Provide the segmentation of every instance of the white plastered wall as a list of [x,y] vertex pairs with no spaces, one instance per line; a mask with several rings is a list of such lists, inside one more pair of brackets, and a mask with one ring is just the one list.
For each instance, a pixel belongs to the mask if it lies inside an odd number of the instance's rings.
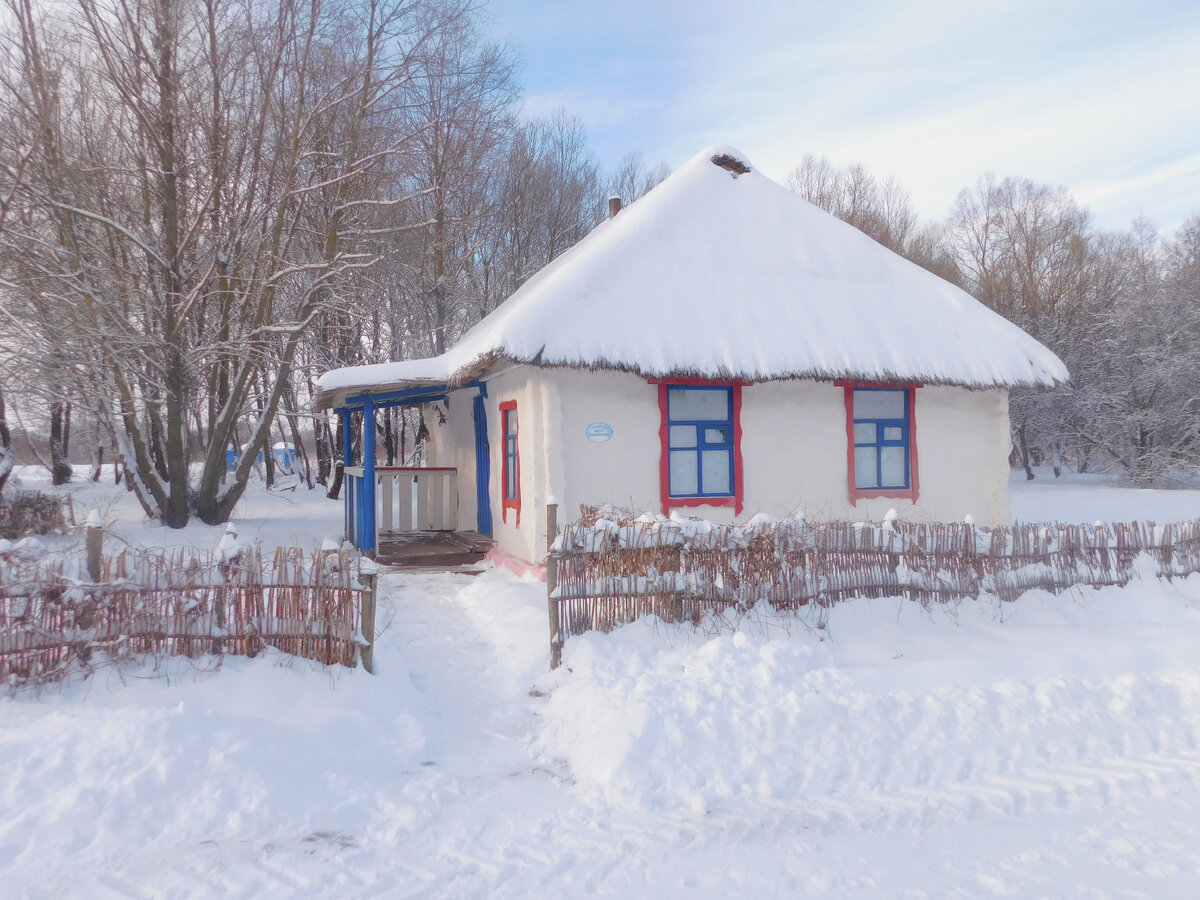
[[[761,511],[778,516],[801,513],[811,519],[881,519],[892,507],[908,519],[957,521],[970,514],[980,525],[1008,522],[1008,454],[1010,446],[1007,390],[998,389],[974,391],[955,387],[922,387],[915,390],[919,494],[917,505],[900,498],[860,499],[855,506],[849,499],[844,389],[829,382],[792,380],[743,386],[741,411],[744,505],[741,521]],[[638,510],[660,510],[659,465],[660,453],[658,387],[626,373],[547,370],[546,377],[556,382],[562,428],[558,433],[563,487],[556,489],[562,516],[573,519],[580,505],[609,503]],[[726,522],[735,518],[729,507],[684,508],[681,513]],[[611,425],[614,435],[608,442],[592,443],[585,432],[593,422]]]
[[898,497],[863,498],[852,504],[849,495],[845,398],[843,388],[827,382],[783,381],[743,387],[742,440],[745,487],[745,515],[763,511],[773,515],[802,514],[809,519],[881,520],[891,508],[908,520],[960,521],[969,514],[978,524],[999,524],[1009,521],[1007,456],[1010,446],[1007,390],[1001,389],[973,391],[958,387],[928,386],[915,389],[915,424],[917,451],[918,503]]
[[[540,563],[546,555],[546,506],[551,492],[549,483],[552,454],[553,409],[556,405],[553,381],[544,377],[544,370],[528,366],[516,366],[488,378],[487,412],[490,450],[490,496],[492,501],[493,535],[498,549],[526,562]],[[520,502],[519,517],[513,509],[502,510],[504,450],[500,405],[511,401],[517,402]]]
[[920,494],[917,506],[909,514],[909,518],[960,521],[969,514],[980,525],[1008,524],[1010,520],[1009,484],[1011,439],[1008,392],[1004,389],[973,391],[955,387],[929,386],[916,390],[916,423],[920,473]]
[[[489,449],[489,491],[492,515],[492,534],[498,549],[525,562],[540,562],[545,556],[546,511],[551,455],[548,434],[555,387],[552,380],[543,377],[543,371],[530,366],[515,366],[486,377],[487,394],[485,401]],[[457,467],[459,530],[477,529],[477,503],[474,401],[479,388],[468,387],[450,393],[448,404],[437,404],[445,413],[446,423],[440,423],[430,408],[425,409],[429,430],[428,465]],[[517,402],[521,503],[519,515],[512,509],[505,511],[502,505],[503,438],[500,405],[510,401]]]
[[[617,372],[556,369],[545,372],[554,385],[558,405],[552,469],[561,522],[577,519],[581,505],[613,505],[638,511],[660,510],[659,467],[660,453],[658,388],[641,377]],[[608,425],[612,437],[600,443],[587,438],[589,425]],[[716,508],[705,508],[705,514],[716,514]]]
[[[1007,392],[1002,389],[975,391],[951,387],[917,388],[915,413],[920,494],[916,505],[901,497],[849,500],[844,390],[830,382],[794,381],[753,384],[742,388],[743,521],[761,511],[778,517],[800,513],[811,519],[880,520],[892,507],[909,520],[959,521],[969,514],[981,525],[1008,522],[1008,453],[1010,445]],[[501,550],[525,561],[540,562],[545,556],[545,506],[551,497],[558,503],[560,523],[577,518],[580,505],[612,504],[640,511],[660,511],[659,463],[660,455],[658,389],[643,378],[625,373],[517,366],[487,378],[493,534]],[[452,393],[446,426],[429,425],[433,437],[430,464],[458,466],[460,528],[475,528],[474,428],[471,389]],[[517,400],[521,488],[520,524],[510,510],[506,522],[501,510],[502,441],[499,404]],[[735,519],[729,507],[694,507],[680,513],[725,522]],[[613,436],[603,443],[590,440],[586,430],[595,423],[610,426]]]
[[475,530],[477,521],[476,509],[475,452],[473,404],[478,388],[466,388],[450,393],[446,402],[427,404],[422,411],[430,437],[426,444],[426,465],[457,468],[458,507],[457,530]]

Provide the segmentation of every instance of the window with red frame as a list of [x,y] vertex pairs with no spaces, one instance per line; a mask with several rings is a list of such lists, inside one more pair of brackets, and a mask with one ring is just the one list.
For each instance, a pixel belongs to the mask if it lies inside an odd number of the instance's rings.
[[673,507],[718,506],[734,506],[738,513],[742,507],[742,464],[740,448],[740,421],[741,385],[682,380],[673,382],[658,382],[661,419],[662,454],[660,468],[661,491],[664,513]]
[[518,421],[516,401],[509,401],[499,405],[503,434],[502,499],[502,521],[507,522],[507,513],[510,508],[515,511],[515,524],[519,525],[520,513],[520,467],[518,445]]
[[849,487],[851,501],[874,497],[906,497],[916,502],[918,491],[918,479],[914,413],[915,387],[842,383],[845,393],[847,424]]

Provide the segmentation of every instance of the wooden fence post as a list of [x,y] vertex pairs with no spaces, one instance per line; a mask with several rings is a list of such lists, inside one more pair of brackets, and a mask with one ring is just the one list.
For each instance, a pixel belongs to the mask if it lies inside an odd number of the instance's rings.
[[373,655],[375,639],[376,606],[377,594],[377,567],[373,561],[364,558],[360,564],[359,580],[364,589],[361,595],[361,627],[364,643],[361,648],[361,657],[364,669],[370,674],[374,674],[374,664]]
[[98,510],[92,509],[86,521],[86,561],[89,578],[94,582],[99,582],[101,578],[101,555],[103,540],[103,521]]
[[560,666],[562,643],[558,600],[554,595],[557,585],[557,562],[553,550],[553,545],[558,533],[557,520],[557,504],[552,502],[546,506],[546,527],[547,555],[546,569],[547,581],[547,597],[550,641],[550,666],[552,670]]

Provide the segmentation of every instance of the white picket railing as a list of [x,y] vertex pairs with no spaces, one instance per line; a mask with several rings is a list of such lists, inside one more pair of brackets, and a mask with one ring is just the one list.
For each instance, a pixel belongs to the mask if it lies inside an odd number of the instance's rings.
[[457,470],[452,467],[376,467],[378,489],[377,500],[378,534],[424,531],[452,531],[457,529],[458,492],[457,487]]

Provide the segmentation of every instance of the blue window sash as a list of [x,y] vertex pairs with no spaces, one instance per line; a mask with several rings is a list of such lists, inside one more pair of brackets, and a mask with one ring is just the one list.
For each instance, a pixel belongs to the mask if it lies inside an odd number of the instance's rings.
[[[858,486],[858,472],[856,463],[854,484],[858,490],[900,490],[909,489],[911,485],[911,457],[909,428],[910,414],[910,391],[904,388],[870,387],[857,387],[853,389],[856,402],[857,394],[869,392],[889,392],[902,394],[903,400],[903,418],[860,417],[855,415],[852,421],[856,431],[859,424],[873,424],[875,428],[875,441],[860,441],[855,437],[854,447],[872,447],[876,449],[875,458],[875,484]],[[883,455],[881,450],[886,447],[902,447],[904,452],[904,476],[903,483],[884,483],[883,472]],[[886,428],[900,428],[900,439],[885,439]]]
[[[731,387],[675,384],[668,383],[666,387],[668,399],[667,425],[668,441],[668,454],[690,452],[696,454],[697,492],[677,492],[673,485],[669,485],[669,497],[681,498],[734,497],[735,463],[734,459],[733,408],[732,391]],[[678,419],[670,417],[670,392],[678,390],[721,391],[726,395],[726,418],[719,420]],[[728,481],[724,490],[706,491],[703,476],[703,452],[707,451],[726,451],[728,460]],[[696,430],[696,445],[681,447],[671,443],[670,434],[673,426],[694,426]],[[706,441],[705,428],[723,428],[728,440],[717,442]]]

